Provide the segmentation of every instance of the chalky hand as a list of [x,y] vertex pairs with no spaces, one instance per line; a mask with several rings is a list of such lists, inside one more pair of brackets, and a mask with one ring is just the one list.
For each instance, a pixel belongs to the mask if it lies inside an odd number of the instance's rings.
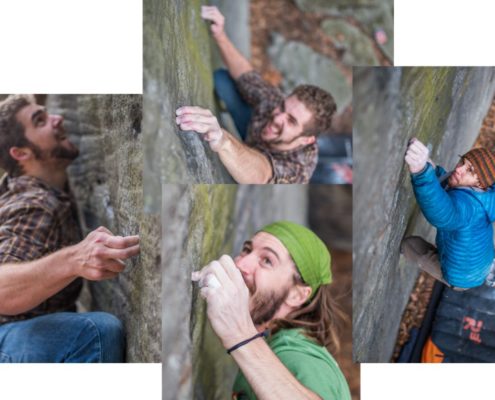
[[405,157],[405,161],[408,165],[410,172],[414,174],[415,173],[421,172],[424,168],[429,158],[429,151],[427,147],[421,142],[417,138],[412,138],[408,146]]
[[192,274],[192,280],[198,282],[201,288],[200,292],[202,297],[207,301],[207,314],[210,322],[215,332],[219,337],[225,348],[229,348],[257,333],[249,311],[249,291],[245,283],[241,273],[230,256],[224,255],[218,260],[213,261],[201,270]]

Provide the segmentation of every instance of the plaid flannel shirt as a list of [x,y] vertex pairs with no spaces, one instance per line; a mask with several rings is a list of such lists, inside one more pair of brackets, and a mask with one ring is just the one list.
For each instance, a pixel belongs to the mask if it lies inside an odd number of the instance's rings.
[[266,125],[271,119],[272,111],[283,102],[285,97],[281,91],[264,81],[258,72],[254,71],[250,71],[240,76],[236,83],[239,90],[243,98],[253,107],[253,111],[250,124],[248,128],[248,136],[247,143],[261,152],[267,157],[271,164],[273,173],[272,178],[269,183],[308,183],[313,173],[317,163],[318,157],[318,148],[316,143],[300,147],[294,150],[288,151],[276,151],[270,148],[261,138],[261,133]]
[[[15,263],[35,260],[80,240],[80,233],[72,200],[68,193],[49,186],[37,178],[25,175],[13,178],[5,175],[0,182],[0,269],[4,263]],[[14,316],[0,316],[0,324],[14,321],[27,319],[48,313],[64,311],[75,311],[75,302],[81,290],[82,280],[78,278],[65,288],[30,311]]]

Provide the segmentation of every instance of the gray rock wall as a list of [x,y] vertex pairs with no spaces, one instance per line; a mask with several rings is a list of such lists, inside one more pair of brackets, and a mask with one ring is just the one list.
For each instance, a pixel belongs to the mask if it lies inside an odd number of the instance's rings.
[[169,0],[149,0],[144,3],[143,31],[144,37],[144,106],[146,111],[143,123],[143,129],[146,133],[144,141],[145,201],[147,210],[159,211],[161,183],[212,183],[231,182],[230,177],[221,164],[218,157],[210,150],[208,145],[195,132],[179,132],[175,122],[175,111],[179,106],[192,105],[212,109],[214,107],[209,33],[207,23],[200,18],[201,1]]
[[191,273],[224,254],[236,254],[245,240],[263,225],[278,219],[288,219],[301,223],[306,223],[307,187],[298,185],[284,186],[191,185],[163,185],[162,238],[162,271],[164,277],[162,286],[163,350],[163,399],[219,399],[230,398],[232,385],[237,368],[228,356],[207,322],[205,304],[200,297],[197,288],[190,280]]
[[80,147],[80,156],[70,168],[70,181],[81,212],[81,224],[85,233],[101,225],[107,226],[114,234],[123,235],[140,234],[142,247],[141,255],[126,262],[127,269],[115,279],[90,285],[91,297],[91,308],[111,312],[123,321],[127,335],[127,362],[159,362],[161,353],[160,329],[161,325],[160,293],[161,287],[159,240],[160,235],[159,226],[152,217],[143,214],[142,170],[143,159],[141,127],[142,107],[142,95],[48,95],[47,107],[50,112],[63,114],[66,128],[71,140]]
[[417,268],[406,264],[399,256],[399,246],[404,235],[416,234],[424,236],[428,240],[434,241],[434,230],[427,224],[416,205],[411,186],[409,174],[403,160],[409,138],[415,136],[432,147],[431,158],[447,169],[455,167],[459,155],[471,149],[495,92],[495,70],[491,68],[355,68],[354,73],[354,158],[353,229],[354,233],[353,254],[353,341],[355,362],[387,362],[391,357],[401,317],[417,275]]

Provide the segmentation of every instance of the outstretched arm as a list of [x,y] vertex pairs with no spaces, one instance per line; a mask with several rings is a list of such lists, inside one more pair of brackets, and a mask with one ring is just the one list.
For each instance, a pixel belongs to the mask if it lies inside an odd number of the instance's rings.
[[125,266],[121,260],[139,254],[139,240],[138,236],[121,237],[112,235],[106,228],[100,227],[88,235],[84,240],[77,244],[60,250],[40,259],[28,262],[18,263],[7,263],[0,266],[0,314],[7,315],[16,315],[27,311],[35,307],[64,288],[77,278],[81,277],[91,280],[101,280],[113,278],[123,271]]
[[269,160],[260,152],[252,148],[241,142],[228,132],[220,128],[217,118],[209,110],[198,107],[181,107],[176,111],[177,117],[176,122],[183,131],[194,131],[202,134],[204,139],[209,142],[210,148],[219,155],[221,161],[236,182],[243,184],[263,184],[268,182],[272,176],[272,168]]
[[[221,340],[224,347],[228,349],[242,341],[253,336],[258,332],[252,320],[249,310],[249,291],[242,277],[241,273],[230,256],[223,255],[218,261],[214,261],[200,271],[193,274],[193,280],[200,281],[201,295],[207,300],[207,312],[209,320],[215,332]],[[258,399],[319,399],[320,397],[300,383],[282,363],[263,339],[258,338],[235,350],[231,354],[251,386]]]
[[201,17],[206,20],[212,22],[211,27],[212,36],[217,44],[222,58],[231,76],[235,80],[245,73],[253,70],[253,68],[249,61],[240,53],[227,36],[224,30],[225,19],[216,6],[202,6],[201,11]]
[[416,199],[425,217],[431,224],[437,228],[449,230],[456,230],[468,224],[474,212],[473,206],[471,200],[463,201],[457,201],[458,196],[470,196],[462,193],[456,197],[456,200],[445,191],[438,180],[434,170],[434,166],[429,160],[429,151],[427,147],[417,139],[413,138],[410,142],[406,153],[405,160],[411,173],[411,179]]

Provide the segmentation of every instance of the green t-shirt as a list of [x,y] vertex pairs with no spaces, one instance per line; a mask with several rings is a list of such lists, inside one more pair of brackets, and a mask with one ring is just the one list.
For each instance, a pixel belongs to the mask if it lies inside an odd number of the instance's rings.
[[[324,347],[317,344],[309,338],[302,334],[299,329],[286,329],[278,332],[266,341],[272,350],[286,367],[296,378],[302,385],[319,395],[322,399],[347,400],[351,399],[349,388],[344,376],[335,360]],[[248,399],[256,399],[255,395],[243,374],[240,370],[234,383],[233,392],[233,398],[241,400]]]

